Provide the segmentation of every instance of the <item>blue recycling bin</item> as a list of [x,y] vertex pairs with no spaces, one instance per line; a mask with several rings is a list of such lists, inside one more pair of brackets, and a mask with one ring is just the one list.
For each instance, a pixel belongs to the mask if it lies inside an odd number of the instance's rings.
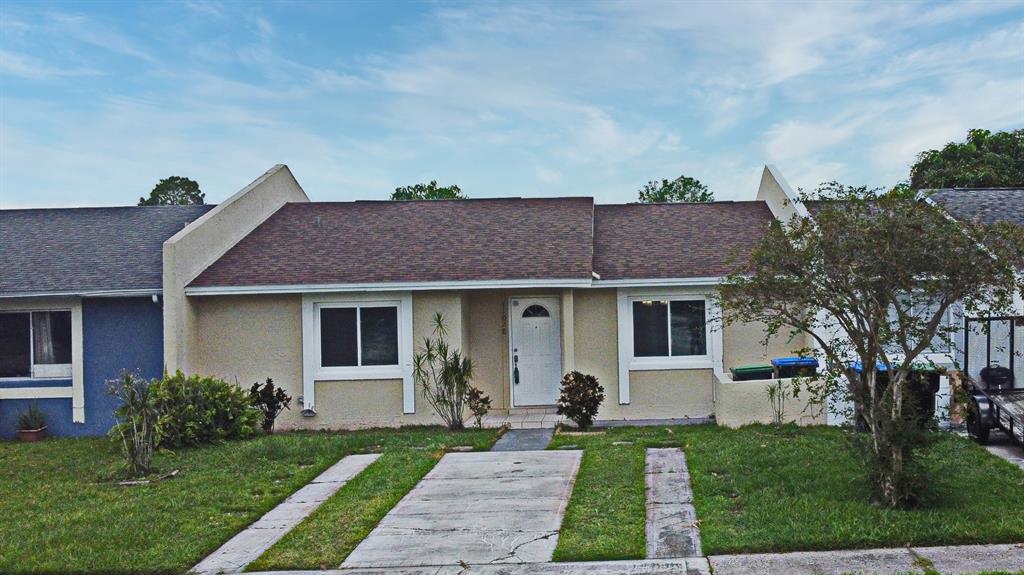
[[816,375],[817,370],[819,363],[816,358],[797,357],[789,357],[775,358],[771,360],[774,371],[775,378],[810,377]]

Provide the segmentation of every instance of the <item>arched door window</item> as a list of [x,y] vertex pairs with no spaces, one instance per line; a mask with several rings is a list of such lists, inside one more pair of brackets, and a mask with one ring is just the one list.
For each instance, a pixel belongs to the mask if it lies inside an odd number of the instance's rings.
[[524,318],[528,318],[551,317],[548,311],[543,305],[534,304],[527,307],[523,312],[522,317]]

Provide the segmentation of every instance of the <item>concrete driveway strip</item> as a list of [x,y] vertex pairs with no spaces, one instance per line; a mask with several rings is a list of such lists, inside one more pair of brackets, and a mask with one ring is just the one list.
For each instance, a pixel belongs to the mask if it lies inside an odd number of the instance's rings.
[[388,514],[345,560],[341,568],[385,568],[458,565],[464,563],[476,565],[549,562],[552,557],[565,508],[568,502],[582,455],[581,451],[519,451],[519,452],[448,453]]
[[380,454],[360,454],[345,457],[322,473],[247,528],[236,535],[194,567],[191,572],[200,575],[240,572],[247,565],[256,559],[351,479],[379,458]]

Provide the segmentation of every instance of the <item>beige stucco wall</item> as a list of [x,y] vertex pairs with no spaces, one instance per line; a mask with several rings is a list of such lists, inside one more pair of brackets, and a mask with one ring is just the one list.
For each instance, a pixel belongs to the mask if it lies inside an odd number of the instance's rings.
[[[780,380],[767,380],[734,382],[727,378],[715,378],[715,390],[716,400],[715,411],[717,424],[731,427],[736,427],[753,423],[773,423],[773,412],[767,394],[768,387]],[[814,425],[827,423],[824,405],[808,406],[810,394],[805,391],[798,398],[788,398],[784,405],[784,422],[796,422],[801,425]],[[781,380],[790,385],[793,380]]]
[[[438,423],[417,387],[416,414],[402,414],[402,380],[346,381],[319,381],[315,384],[317,416],[308,419],[300,416],[298,399],[302,394],[302,295],[246,296],[191,296],[196,328],[192,372],[213,375],[245,385],[271,377],[293,396],[293,408],[281,415],[280,426],[287,428],[345,428]],[[646,371],[631,371],[631,404],[619,406],[616,295],[615,289],[575,290],[572,298],[573,348],[576,369],[596,376],[605,388],[606,399],[597,417],[603,420],[674,418],[703,418],[714,414],[731,422],[770,418],[770,410],[761,390],[735,383],[716,399],[715,377],[711,369]],[[544,292],[501,290],[471,290],[465,291],[413,292],[413,351],[420,349],[423,338],[432,335],[434,314],[440,311],[446,319],[451,345],[467,350],[474,364],[473,383],[491,397],[494,410],[508,410],[509,400],[507,298],[514,296],[550,294]],[[765,350],[761,325],[729,325],[723,332],[726,367],[762,361],[777,355],[785,355],[795,346],[778,337]]]
[[468,337],[471,342],[470,355],[474,365],[473,385],[479,388],[491,398],[492,408],[500,410],[508,409],[510,403],[508,365],[507,320],[506,293],[487,290],[475,290],[466,292],[467,311],[466,322]]
[[[278,424],[281,428],[330,429],[439,423],[417,386],[416,414],[402,414],[402,383],[401,379],[385,380],[319,381],[315,382],[317,415],[311,418],[301,417],[299,398],[302,394],[302,295],[224,296],[190,297],[195,316],[196,337],[193,348],[192,372],[216,376],[247,386],[270,377],[293,397],[292,408],[281,415]],[[413,349],[420,349],[423,338],[433,335],[435,313],[439,311],[444,315],[449,332],[448,339],[451,346],[460,347],[463,339],[462,298],[460,292],[432,292],[413,294]]]
[[731,368],[754,364],[768,364],[772,358],[792,356],[799,350],[807,347],[806,338],[801,334],[791,338],[790,334],[784,331],[777,334],[765,343],[766,325],[760,322],[727,324],[723,328],[723,361],[726,372]]
[[163,248],[163,300],[164,360],[169,370],[198,371],[197,356],[193,344],[200,340],[193,298],[185,297],[184,288],[206,268],[287,202],[307,202],[308,198],[286,165],[277,165],[237,193],[184,228],[165,242]]
[[618,392],[617,293],[615,289],[575,290],[574,302],[575,360],[577,369],[598,378],[605,390],[606,399],[597,415],[599,420],[679,418],[698,418],[710,416],[714,410],[713,400],[712,369],[682,370],[630,371],[630,404],[620,406]]

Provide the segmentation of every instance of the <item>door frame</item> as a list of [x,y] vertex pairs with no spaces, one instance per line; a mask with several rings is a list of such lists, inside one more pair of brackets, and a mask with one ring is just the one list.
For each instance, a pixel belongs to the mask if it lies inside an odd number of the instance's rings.
[[553,404],[517,405],[515,399],[514,364],[513,360],[514,350],[514,318],[512,312],[512,300],[517,299],[530,299],[549,300],[558,310],[558,335],[560,355],[560,370],[564,367],[565,351],[562,347],[562,321],[561,296],[556,294],[531,294],[527,295],[509,296],[506,301],[506,315],[508,319],[507,356],[507,367],[509,386],[509,408],[555,405]]

